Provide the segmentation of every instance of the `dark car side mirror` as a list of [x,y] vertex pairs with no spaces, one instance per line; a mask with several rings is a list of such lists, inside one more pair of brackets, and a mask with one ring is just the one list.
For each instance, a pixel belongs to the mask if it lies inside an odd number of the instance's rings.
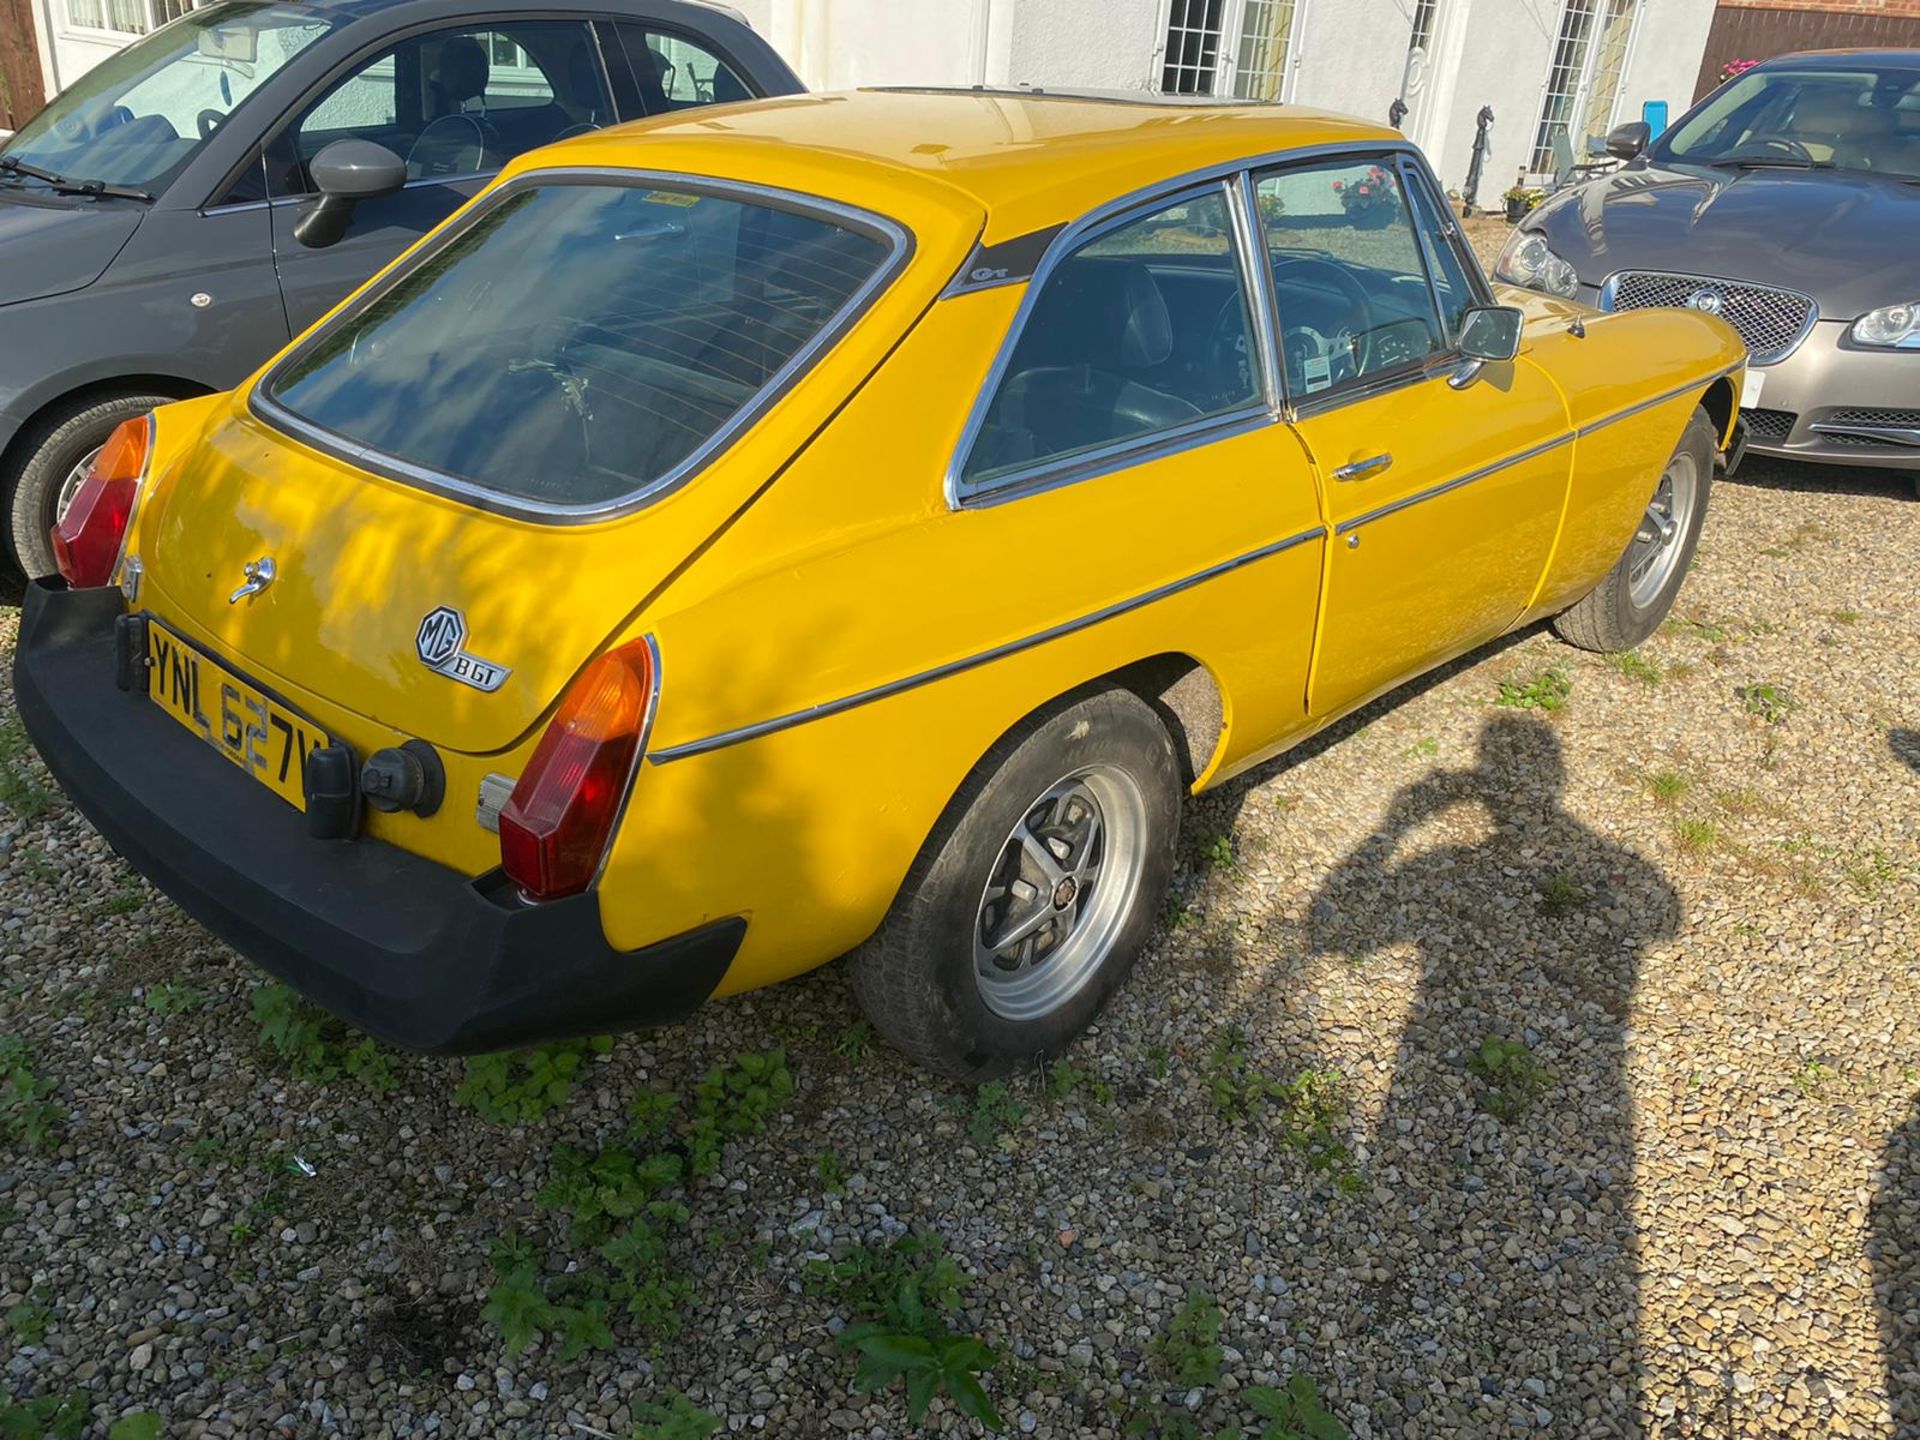
[[1457,347],[1465,362],[1448,379],[1455,389],[1463,389],[1474,381],[1486,364],[1511,361],[1518,355],[1524,326],[1524,312],[1517,306],[1478,306],[1465,310]]
[[327,145],[314,157],[309,170],[322,197],[303,212],[294,227],[295,238],[307,248],[325,248],[340,241],[359,202],[395,193],[404,187],[408,178],[406,162],[388,148],[363,139],[343,139]]
[[1622,160],[1631,160],[1638,157],[1650,144],[1652,137],[1650,125],[1644,121],[1629,121],[1614,127],[1606,136],[1606,149],[1609,154]]

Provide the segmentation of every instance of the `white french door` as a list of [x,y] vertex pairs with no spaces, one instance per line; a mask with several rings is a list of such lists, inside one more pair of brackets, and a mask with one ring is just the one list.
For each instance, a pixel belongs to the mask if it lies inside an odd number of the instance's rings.
[[1284,101],[1292,98],[1302,53],[1302,35],[1308,0],[1164,0],[1159,44],[1154,51],[1152,75],[1157,88],[1166,93],[1214,95],[1218,97]]

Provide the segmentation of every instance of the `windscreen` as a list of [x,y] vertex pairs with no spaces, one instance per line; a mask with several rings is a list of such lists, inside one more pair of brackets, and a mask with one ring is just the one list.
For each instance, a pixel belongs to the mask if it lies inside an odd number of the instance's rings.
[[891,255],[890,242],[862,226],[813,210],[688,189],[598,182],[543,184],[508,193],[371,303],[343,315],[292,356],[271,379],[271,401],[353,447],[535,507],[593,508],[644,492],[702,456],[865,291]]
[[[251,92],[331,28],[332,21],[303,6],[231,3],[193,10],[89,70],[0,147],[0,153],[76,184],[92,181],[156,191],[174,177]],[[9,183],[32,187],[49,182],[21,175]]]
[[1826,168],[1881,174],[1904,180],[1920,178],[1920,67],[1837,67],[1830,69],[1755,70],[1725,86],[1654,146],[1654,158],[1728,167]]

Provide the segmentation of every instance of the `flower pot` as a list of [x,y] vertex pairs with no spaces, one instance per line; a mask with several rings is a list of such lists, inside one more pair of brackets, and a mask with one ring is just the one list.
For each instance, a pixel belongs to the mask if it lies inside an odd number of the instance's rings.
[[1531,207],[1525,197],[1506,197],[1505,202],[1505,217],[1509,224],[1516,224],[1525,217]]

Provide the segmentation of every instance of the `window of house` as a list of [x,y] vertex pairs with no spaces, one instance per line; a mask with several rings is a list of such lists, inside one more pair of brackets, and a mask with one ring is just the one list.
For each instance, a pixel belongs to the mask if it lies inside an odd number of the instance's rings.
[[1290,393],[1297,399],[1350,387],[1372,376],[1412,366],[1451,345],[1428,286],[1421,241],[1401,178],[1391,164],[1359,159],[1343,159],[1268,172],[1256,182],[1257,203],[1273,276],[1285,373]]
[[1296,19],[1302,0],[1169,0],[1167,29],[1161,54],[1160,87],[1164,93],[1213,95],[1258,100],[1284,99]]
[[321,149],[341,138],[363,138],[383,145],[406,159],[410,179],[448,179],[493,172],[512,157],[560,138],[608,123],[613,116],[588,26],[574,21],[526,21],[413,36],[368,61],[333,87],[292,126],[289,143],[269,151],[269,175],[276,194],[311,193],[307,167]]
[[1565,0],[1528,169],[1537,174],[1554,174],[1586,159],[1587,141],[1609,129],[1625,72],[1628,49],[1639,0]]
[[962,486],[970,491],[1053,462],[1068,461],[1252,406],[1261,399],[1249,314],[1223,193],[1210,187],[1093,237],[1051,270],[1030,310],[964,466]]

